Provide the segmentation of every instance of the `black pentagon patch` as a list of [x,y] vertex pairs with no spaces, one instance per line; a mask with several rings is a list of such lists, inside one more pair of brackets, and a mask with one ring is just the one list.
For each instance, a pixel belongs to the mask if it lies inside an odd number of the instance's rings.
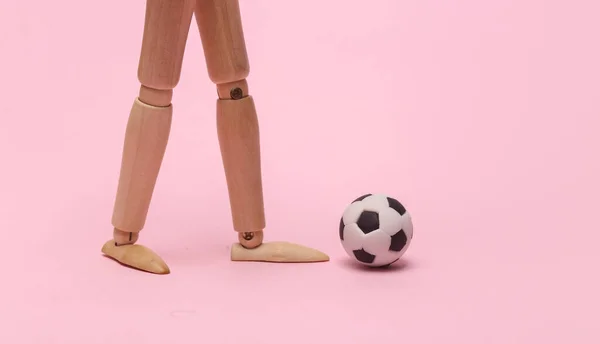
[[343,218],[340,219],[339,230],[339,234],[340,240],[344,240],[344,230],[345,226],[344,223]]
[[373,194],[367,194],[363,195],[359,197],[350,203],[354,203],[360,201],[361,201],[366,198],[372,195]]
[[393,198],[387,197],[388,202],[389,206],[390,207],[395,210],[401,215],[403,215],[406,213],[406,209],[405,208],[399,201]]
[[375,256],[367,252],[363,249],[359,249],[361,250],[354,250],[353,253],[356,259],[361,262],[363,263],[370,264],[374,262],[375,258]]
[[391,242],[389,250],[392,251],[398,252],[402,250],[406,244],[407,242],[407,238],[405,232],[401,230],[395,234],[391,237]]
[[363,211],[358,219],[356,223],[363,233],[367,234],[376,230],[379,229],[379,217],[378,213],[371,211]]

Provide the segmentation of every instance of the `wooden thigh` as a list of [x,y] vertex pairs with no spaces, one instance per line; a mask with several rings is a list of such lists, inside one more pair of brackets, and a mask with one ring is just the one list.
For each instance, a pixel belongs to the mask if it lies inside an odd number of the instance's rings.
[[202,43],[209,76],[216,85],[245,79],[249,73],[249,64],[241,19],[239,0],[196,0],[195,15]]
[[144,31],[138,70],[138,78],[143,85],[150,88],[162,90],[171,90],[178,84],[180,78],[183,58],[192,17],[195,0],[147,0]]

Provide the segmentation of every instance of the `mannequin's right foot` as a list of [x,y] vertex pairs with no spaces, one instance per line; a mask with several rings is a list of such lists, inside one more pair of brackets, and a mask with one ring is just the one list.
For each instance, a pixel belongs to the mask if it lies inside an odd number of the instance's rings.
[[144,246],[135,243],[137,240],[137,232],[133,237],[131,234],[115,229],[114,234],[120,244],[116,243],[115,239],[107,241],[103,246],[101,251],[107,256],[126,266],[151,273],[160,274],[169,274],[170,270],[166,264],[155,252]]

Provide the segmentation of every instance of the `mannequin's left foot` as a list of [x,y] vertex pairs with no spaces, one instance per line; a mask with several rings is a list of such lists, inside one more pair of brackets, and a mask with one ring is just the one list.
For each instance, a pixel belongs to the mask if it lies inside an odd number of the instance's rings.
[[264,262],[297,263],[324,262],[329,261],[329,256],[322,252],[315,249],[297,244],[286,242],[265,242],[254,248],[246,248],[239,243],[233,244],[231,250],[231,261],[255,261]]

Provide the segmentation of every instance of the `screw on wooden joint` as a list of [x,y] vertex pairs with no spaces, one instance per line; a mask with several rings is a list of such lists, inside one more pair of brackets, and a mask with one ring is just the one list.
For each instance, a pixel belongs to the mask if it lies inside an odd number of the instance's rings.
[[254,237],[254,233],[252,232],[244,232],[242,235],[243,239],[249,241],[253,239]]
[[243,98],[243,91],[241,88],[237,87],[232,89],[231,88],[230,94],[231,98],[235,100],[239,100],[239,99]]

